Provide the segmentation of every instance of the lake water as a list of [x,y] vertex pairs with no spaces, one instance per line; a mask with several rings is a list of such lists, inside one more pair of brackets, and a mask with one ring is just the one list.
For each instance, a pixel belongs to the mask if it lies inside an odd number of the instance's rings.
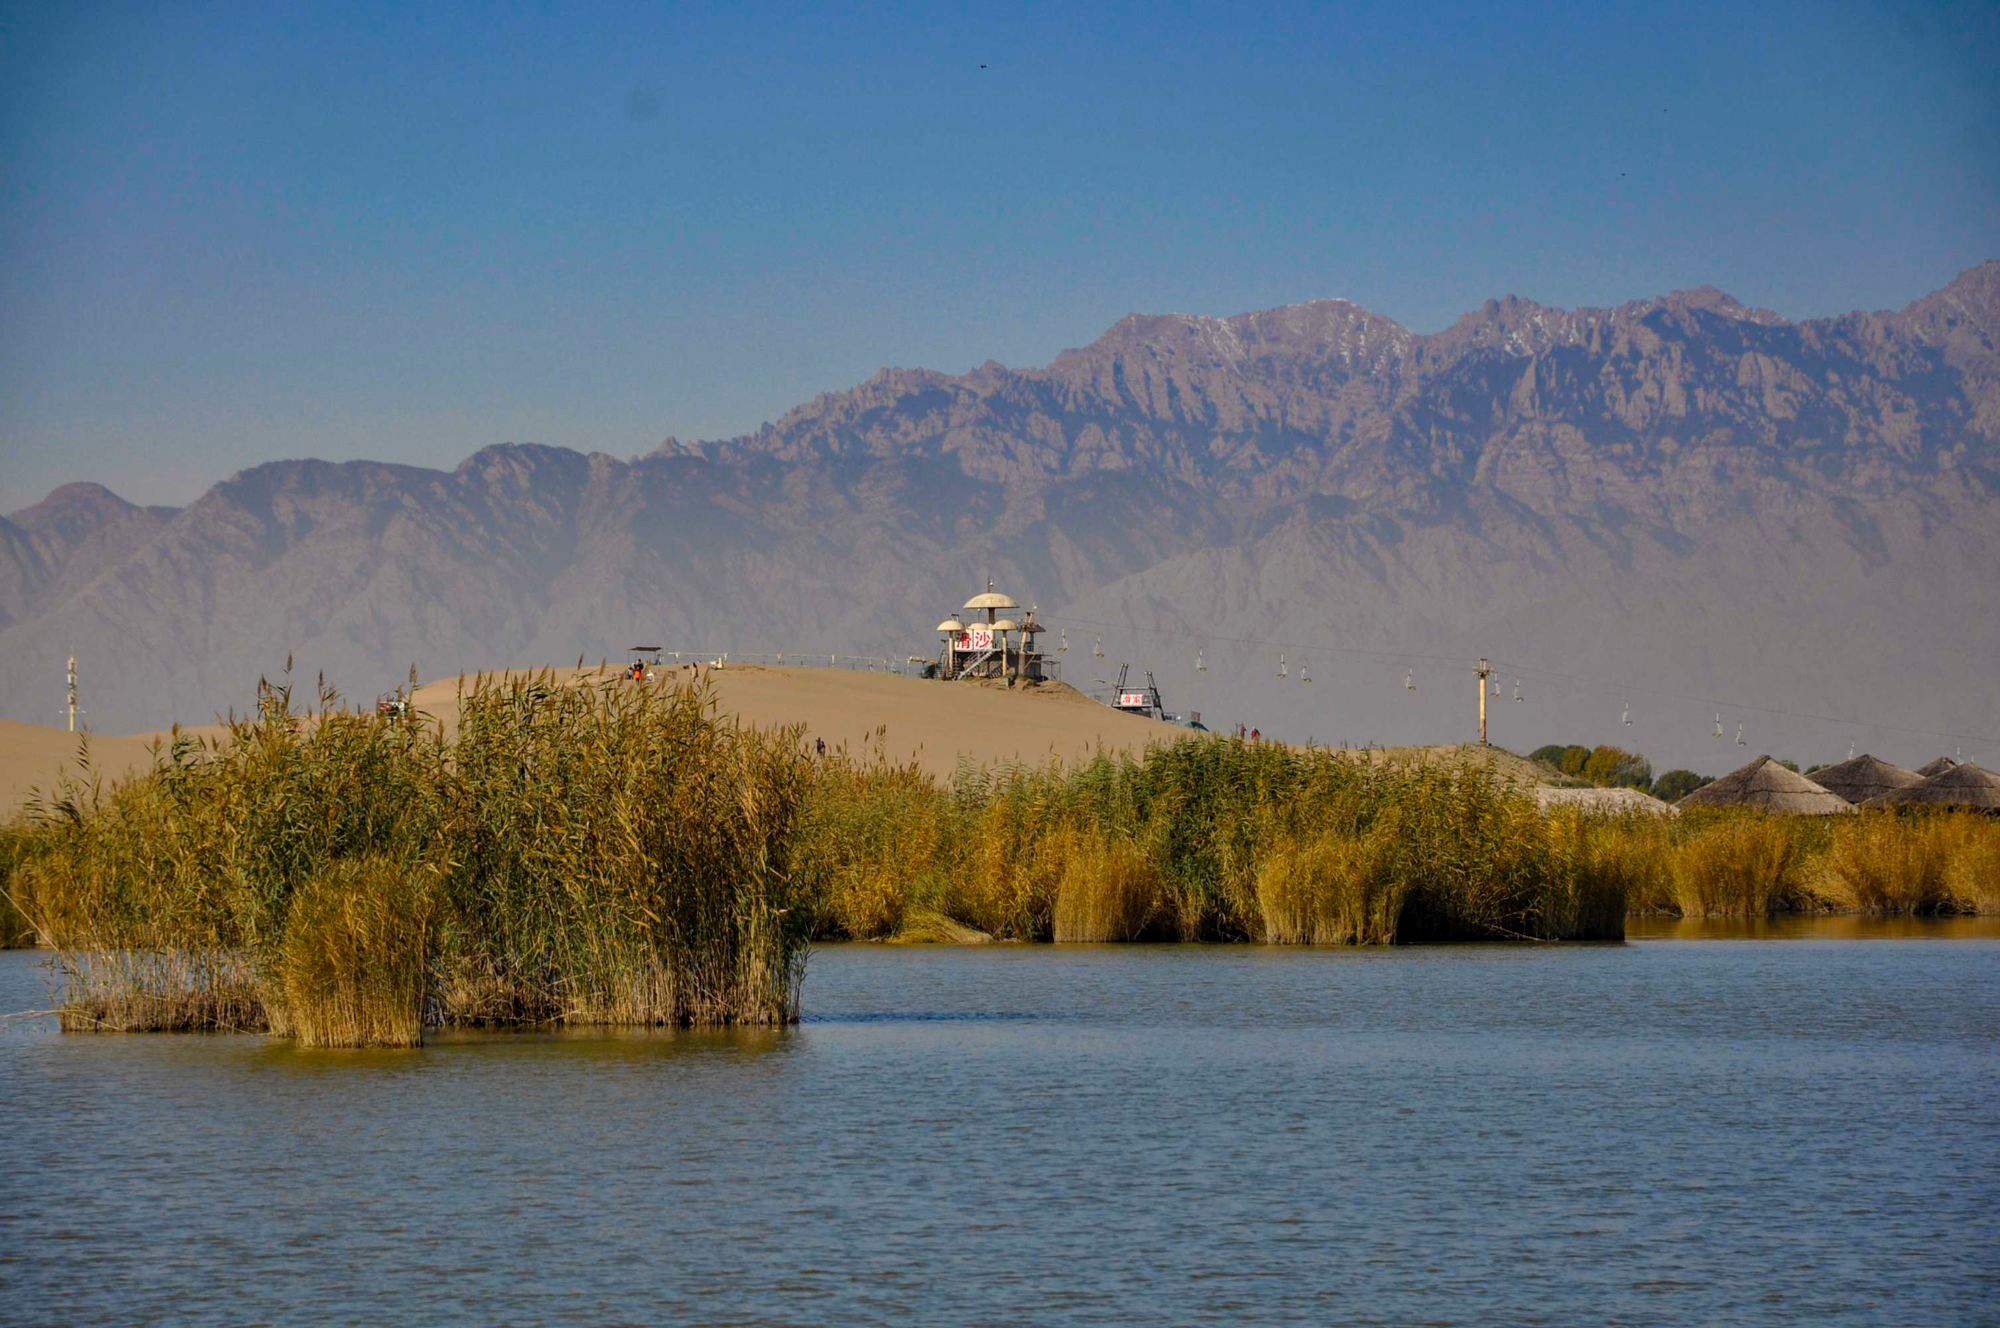
[[[778,1323],[1965,1324],[2000,1322],[2000,931],[1992,923],[1791,929],[1758,939],[1650,938],[1622,946],[1318,951],[1218,947],[823,948],[812,957],[803,1027],[742,1035],[448,1036],[415,1053],[313,1053],[254,1036],[61,1036],[45,1018],[0,1025],[0,1321],[57,1323],[199,1321]],[[48,1004],[38,955],[0,953],[0,1009]]]

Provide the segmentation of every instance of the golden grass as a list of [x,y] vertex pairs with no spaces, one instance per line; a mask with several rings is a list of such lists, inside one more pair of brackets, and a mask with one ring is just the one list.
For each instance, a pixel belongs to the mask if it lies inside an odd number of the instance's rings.
[[275,957],[275,983],[281,995],[284,1028],[304,1046],[407,1047],[421,1043],[426,1003],[432,899],[425,874],[384,859],[367,858],[337,862],[305,884],[292,901],[285,931]]
[[1303,840],[1280,841],[1264,858],[1257,875],[1257,894],[1266,940],[1272,943],[1319,945],[1393,943],[1406,897],[1407,883],[1390,870],[1396,819],[1388,816],[1366,835],[1350,835],[1332,829]]
[[1164,881],[1155,864],[1135,842],[1114,833],[1069,830],[1061,833],[1045,844],[1043,851],[1054,854],[1063,864],[1054,902],[1053,939],[1063,943],[1140,940],[1161,917],[1166,906]]
[[257,711],[216,742],[177,740],[159,751],[153,773],[108,791],[71,782],[36,804],[31,869],[13,875],[26,914],[59,951],[67,1003],[81,1027],[259,1027],[317,1042],[408,1040],[406,945],[415,914],[398,881],[425,879],[424,1013],[444,1023],[566,1022],[681,1025],[793,1021],[811,917],[789,859],[810,767],[793,732],[757,733],[718,721],[706,692],[518,679],[498,688],[473,683],[453,742],[415,716],[391,721],[341,711],[327,693],[316,715],[296,714],[284,688],[264,688]]
[[990,935],[1021,939],[1098,940],[1127,939],[1342,941],[1601,938],[1622,936],[1623,878],[1574,859],[1563,839],[1514,788],[1478,762],[1354,762],[1332,754],[1213,739],[1186,741],[1139,757],[1103,756],[1078,766],[963,772],[948,787],[905,768],[836,759],[819,771],[796,860],[815,886],[819,934],[860,938],[895,936],[918,911]]
[[24,825],[0,832],[6,899],[56,954],[67,1028],[264,1029],[311,1044],[409,1045],[430,1025],[712,1025],[795,1021],[807,944],[815,936],[925,941],[1162,939],[1330,944],[1621,938],[1627,911],[1754,917],[1803,908],[1915,913],[2000,909],[2000,821],[1961,813],[1795,819],[1726,811],[1661,820],[1538,809],[1519,789],[1479,761],[1353,761],[1332,753],[1209,737],[1075,764],[960,771],[949,781],[874,754],[809,760],[795,730],[757,732],[720,720],[704,688],[643,688],[590,677],[471,684],[453,737],[415,715],[392,720],[341,711],[329,693],[306,715],[276,686],[220,739],[172,738],[148,775],[109,790],[76,779],[46,794]]
[[1902,813],[1870,810],[1831,829],[1826,853],[1814,864],[1814,887],[1837,908],[1868,913],[1903,915],[1993,912],[2000,903],[2000,822],[1972,813],[1916,810]]
[[0,824],[0,949],[34,946],[37,939],[35,929],[17,901],[17,897],[25,897],[31,850],[35,842],[34,828],[24,823]]
[[1944,878],[1947,893],[1956,911],[1989,915],[2000,912],[2000,819],[1969,813],[1952,813],[1943,819],[1944,827],[1942,834],[1946,847]]
[[1680,838],[1668,860],[1666,884],[1672,906],[1683,917],[1769,917],[1781,912],[1811,909],[1815,899],[1805,888],[1806,837],[1817,828],[1803,825],[1803,818],[1732,812],[1710,816],[1687,815]]

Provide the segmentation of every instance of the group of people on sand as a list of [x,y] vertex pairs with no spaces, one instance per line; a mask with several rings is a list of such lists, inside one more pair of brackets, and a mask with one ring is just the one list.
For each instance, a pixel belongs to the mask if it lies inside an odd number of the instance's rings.
[[[624,674],[630,681],[641,682],[658,677],[662,670],[662,666],[658,664],[648,665],[643,661],[634,660],[625,670]],[[703,665],[697,661],[673,665],[673,672],[687,672],[693,680],[699,681],[703,675]],[[719,667],[719,663],[712,663],[706,667],[712,668]]]
[[1239,723],[1236,727],[1235,737],[1240,741],[1261,742],[1261,733],[1258,728],[1252,727],[1247,728],[1244,724]]

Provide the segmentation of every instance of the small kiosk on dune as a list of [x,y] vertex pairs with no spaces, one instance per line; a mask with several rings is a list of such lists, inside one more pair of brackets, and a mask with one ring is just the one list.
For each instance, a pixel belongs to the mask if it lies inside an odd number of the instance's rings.
[[949,615],[935,627],[942,639],[938,673],[946,680],[970,679],[1039,682],[1046,678],[1045,660],[1035,641],[1042,629],[1031,606],[1017,621],[1020,606],[1011,596],[996,590],[990,578],[985,591],[967,600],[960,614]]

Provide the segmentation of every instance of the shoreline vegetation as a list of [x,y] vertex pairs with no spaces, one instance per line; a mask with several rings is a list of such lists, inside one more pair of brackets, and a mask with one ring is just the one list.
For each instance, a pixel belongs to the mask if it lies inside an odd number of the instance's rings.
[[633,686],[612,675],[561,685],[549,674],[463,683],[455,733],[414,712],[387,718],[345,710],[328,690],[302,711],[285,684],[260,687],[257,711],[210,740],[176,734],[145,776],[106,789],[86,776],[48,791],[0,833],[0,932],[53,948],[62,1024],[68,1030],[264,1030],[315,1046],[417,1045],[427,1028],[568,1025],[701,1026],[795,1022],[806,955],[813,940],[1201,941],[1336,945],[1478,940],[1622,940],[1627,915],[1759,918],[1806,911],[1897,915],[2000,912],[2000,820],[1967,813],[1887,813],[1819,819],[1716,810],[1667,819],[1537,807],[1528,792],[1476,760],[1361,761],[1340,752],[1210,737],[1046,767],[962,768],[949,780],[873,753],[812,756],[799,729],[755,730],[721,717],[706,686]]

